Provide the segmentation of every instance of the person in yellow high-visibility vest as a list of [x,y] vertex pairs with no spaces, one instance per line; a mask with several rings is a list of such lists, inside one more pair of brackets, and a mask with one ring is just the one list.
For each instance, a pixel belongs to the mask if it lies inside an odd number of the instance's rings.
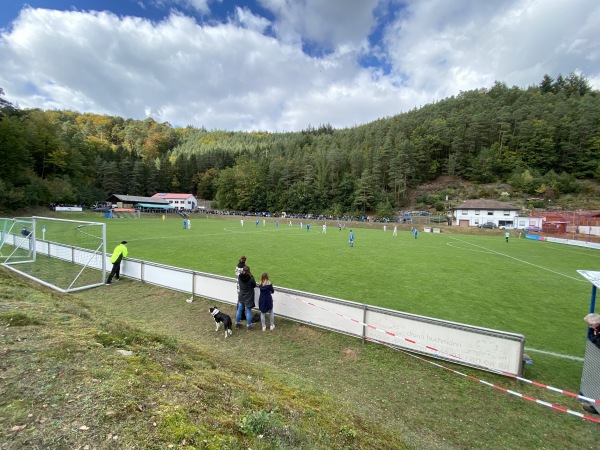
[[106,283],[108,285],[112,284],[112,280],[114,276],[116,281],[120,280],[120,268],[122,259],[128,256],[128,250],[126,246],[127,241],[123,241],[118,245],[116,246],[109,261],[113,264],[112,269]]

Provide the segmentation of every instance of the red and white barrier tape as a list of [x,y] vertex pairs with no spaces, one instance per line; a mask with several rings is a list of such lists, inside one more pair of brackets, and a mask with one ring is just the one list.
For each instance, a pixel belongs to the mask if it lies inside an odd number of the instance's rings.
[[[600,418],[598,418],[585,414],[519,393],[483,380],[473,376],[465,374],[408,352],[387,343],[364,337],[367,339],[382,344],[406,354],[410,356],[461,376],[477,381],[485,385],[530,401],[588,420],[595,422],[600,423]],[[400,336],[393,332],[380,329],[374,326],[344,315],[340,313],[331,311],[304,299],[287,294],[284,294],[288,297],[324,311],[330,314],[335,314],[338,316],[374,330],[404,341],[427,349],[436,352],[435,356],[445,352],[430,346],[419,343],[415,340]],[[483,366],[476,366],[482,369],[498,374],[510,377],[532,385],[581,400],[593,403],[600,404],[600,399],[593,399],[561,389],[537,382],[505,372]],[[462,359],[456,355],[450,354],[445,354],[454,359],[459,360]]]

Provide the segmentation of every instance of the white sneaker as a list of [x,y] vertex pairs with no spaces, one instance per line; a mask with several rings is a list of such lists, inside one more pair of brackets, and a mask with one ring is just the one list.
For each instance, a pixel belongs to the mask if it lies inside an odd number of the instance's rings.
[[263,333],[265,330],[266,332],[266,328],[264,325],[262,328]]
[[270,331],[273,331],[275,327],[276,326],[272,325],[270,327]]

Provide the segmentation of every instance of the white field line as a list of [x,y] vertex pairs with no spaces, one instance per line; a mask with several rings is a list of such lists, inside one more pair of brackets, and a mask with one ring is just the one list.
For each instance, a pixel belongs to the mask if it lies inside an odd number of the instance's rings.
[[575,361],[579,362],[583,362],[585,358],[570,355],[566,355],[537,349],[529,347],[525,347],[525,351],[533,352],[551,356],[558,358],[566,359]]
[[[554,244],[546,246],[547,249],[555,251],[559,251],[573,253],[581,255],[594,257],[596,258],[600,258],[600,252],[595,249],[587,249],[587,252],[583,251],[579,251],[568,249],[569,245],[567,244],[563,244],[559,243],[549,242],[549,244]],[[571,247],[578,248],[573,246]]]
[[589,281],[582,279],[578,278],[555,271],[543,266],[537,265],[539,264],[534,264],[516,257],[499,252],[494,250],[488,249],[482,246],[461,240],[454,237],[449,237],[455,240],[475,247],[480,248],[489,252],[512,259],[521,263],[535,267],[540,269],[578,282],[583,282],[587,283]]

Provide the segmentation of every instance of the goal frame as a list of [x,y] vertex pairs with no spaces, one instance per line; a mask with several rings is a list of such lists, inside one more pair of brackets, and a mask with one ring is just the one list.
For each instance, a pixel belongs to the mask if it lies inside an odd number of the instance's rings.
[[[32,229],[28,238],[31,242],[30,248],[32,257],[26,261],[2,262],[2,266],[25,277],[62,293],[74,292],[104,285],[107,270],[106,241],[106,223],[38,216],[16,217],[11,219],[17,221],[26,221],[32,223]],[[39,239],[39,233],[37,233],[37,221],[51,221],[64,222],[89,226],[99,226],[101,230],[98,236],[93,236],[99,240],[95,251],[63,243],[45,240],[42,232],[42,239]],[[37,254],[80,265],[81,269],[69,287],[64,289],[51,282],[29,274],[19,269],[19,265],[25,263],[33,263],[39,258]],[[81,286],[73,287],[74,283],[86,268],[100,271],[97,282]],[[66,258],[58,252],[53,250],[58,248],[70,250],[70,258]],[[16,245],[16,239],[24,239],[11,232],[12,245]],[[99,260],[94,263],[93,258]]]

